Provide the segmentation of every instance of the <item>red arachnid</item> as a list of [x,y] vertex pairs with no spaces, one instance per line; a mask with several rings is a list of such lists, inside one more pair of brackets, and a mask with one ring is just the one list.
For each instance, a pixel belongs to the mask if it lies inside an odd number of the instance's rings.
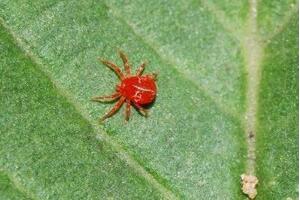
[[115,72],[120,80],[120,84],[117,84],[115,92],[113,94],[106,96],[101,96],[93,97],[91,100],[101,102],[106,102],[118,100],[113,108],[103,116],[100,120],[103,121],[108,118],[114,115],[120,108],[126,102],[125,116],[125,120],[128,121],[130,114],[131,106],[134,106],[142,115],[147,116],[147,110],[143,106],[147,105],[154,101],[157,91],[157,87],[155,82],[157,74],[153,73],[152,74],[142,75],[146,64],[142,63],[137,70],[135,74],[131,74],[131,67],[129,64],[127,56],[122,52],[120,50],[119,55],[123,62],[125,71],[124,74],[121,70],[117,65],[109,61],[100,59],[100,61],[105,65]]

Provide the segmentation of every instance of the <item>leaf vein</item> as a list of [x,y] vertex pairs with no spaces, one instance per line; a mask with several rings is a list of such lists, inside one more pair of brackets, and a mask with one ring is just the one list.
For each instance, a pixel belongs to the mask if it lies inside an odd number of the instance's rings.
[[151,185],[156,189],[167,199],[173,200],[174,199],[178,199],[177,195],[172,191],[160,182],[151,174],[137,161],[117,142],[113,138],[104,130],[99,128],[97,121],[93,120],[89,114],[84,110],[80,104],[76,102],[76,98],[73,97],[65,88],[61,87],[57,81],[52,79],[48,71],[41,66],[45,66],[39,57],[33,54],[30,50],[31,50],[30,46],[26,45],[6,24],[4,20],[0,16],[0,23],[13,38],[16,44],[25,54],[35,64],[36,68],[40,71],[52,82],[55,87],[58,94],[65,97],[66,101],[73,105],[76,110],[93,128],[96,133],[99,133],[94,137],[98,140],[100,138],[107,142],[117,153],[118,157],[125,162],[140,176],[142,177]]
[[286,26],[287,26],[290,21],[290,20],[294,15],[298,13],[299,7],[298,2],[297,0],[297,5],[294,6],[293,9],[289,10],[291,11],[283,17],[282,22],[279,26],[277,26],[273,32],[267,36],[266,37],[266,38],[262,41],[266,43],[266,44],[283,31]]
[[1,168],[0,169],[0,173],[1,173],[7,176],[13,187],[25,196],[26,196],[26,198],[33,200],[37,200],[38,198],[27,188],[23,186],[25,185],[23,185],[15,178],[16,176],[11,174],[11,173],[7,171],[9,170],[5,170]]
[[134,27],[131,23],[122,18],[115,10],[108,5],[106,3],[106,5],[111,11],[114,17],[121,22],[122,22],[130,28],[133,34],[137,36],[144,44],[151,48],[156,55],[165,63],[168,64],[173,67],[173,68],[180,76],[186,80],[187,80],[196,87],[196,88],[202,92],[203,96],[204,96],[210,100],[217,108],[221,113],[223,113],[231,118],[235,119],[237,122],[241,123],[242,121],[241,116],[237,113],[229,109],[225,106],[223,106],[221,102],[210,94],[210,92],[204,87],[198,84],[193,80],[189,78],[187,74],[181,71],[176,67],[176,63],[174,63],[173,59],[167,58],[168,57],[163,57],[159,52],[158,48],[144,37],[137,32]]

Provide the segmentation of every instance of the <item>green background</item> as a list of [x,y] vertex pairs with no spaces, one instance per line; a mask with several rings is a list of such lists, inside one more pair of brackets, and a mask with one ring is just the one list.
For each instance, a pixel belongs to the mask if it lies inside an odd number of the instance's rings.
[[[259,1],[253,6],[255,0],[211,1],[206,0],[150,1],[137,0],[111,1],[82,1],[0,0],[0,199],[214,199],[246,199],[240,188],[240,176],[247,168],[247,138],[245,133],[248,91],[250,87],[247,60],[254,59],[247,54],[246,36],[255,39],[256,47],[262,52],[261,60],[254,61],[260,73],[256,96],[257,100],[256,127],[256,156],[255,169],[259,182],[257,199],[298,199],[298,2],[293,0]],[[116,52],[121,48],[128,55],[134,71],[145,59],[148,63],[145,73],[155,72],[159,74],[157,83],[159,89],[156,101],[151,108],[149,118],[144,118],[134,110],[129,123],[124,123],[124,109],[104,124],[99,124],[98,119],[113,105],[91,102],[89,97],[112,93],[118,81],[116,75],[97,61],[98,56],[122,65]],[[257,14],[255,20],[257,31],[253,33],[249,21],[252,14]]]

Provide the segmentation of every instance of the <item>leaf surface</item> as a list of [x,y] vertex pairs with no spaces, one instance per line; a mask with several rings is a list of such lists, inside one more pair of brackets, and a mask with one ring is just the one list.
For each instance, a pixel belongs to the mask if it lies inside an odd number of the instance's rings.
[[[298,9],[295,1],[258,2],[254,0],[248,1],[132,1],[16,1],[0,0],[0,55],[1,91],[0,116],[1,127],[0,152],[0,186],[11,188],[6,191],[0,190],[0,197],[11,199],[127,199],[246,199],[240,189],[240,174],[253,172],[260,181],[258,199],[297,198],[298,139],[297,132],[298,99],[297,86],[298,68],[297,23]],[[116,52],[121,49],[128,55],[134,71],[144,60],[149,61],[145,73],[158,72],[158,96],[150,111],[150,117],[146,119],[133,110],[129,123],[125,124],[122,110],[103,125],[96,122],[112,105],[91,102],[89,97],[111,93],[118,81],[114,74],[97,61],[98,57],[109,59],[121,66],[121,61]],[[248,138],[250,133],[254,135],[255,140]]]

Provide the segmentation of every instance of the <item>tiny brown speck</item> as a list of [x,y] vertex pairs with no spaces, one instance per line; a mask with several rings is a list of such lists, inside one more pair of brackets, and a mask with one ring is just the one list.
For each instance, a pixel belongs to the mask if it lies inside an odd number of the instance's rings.
[[251,131],[250,130],[249,137],[249,138],[253,138],[254,136],[253,132]]

